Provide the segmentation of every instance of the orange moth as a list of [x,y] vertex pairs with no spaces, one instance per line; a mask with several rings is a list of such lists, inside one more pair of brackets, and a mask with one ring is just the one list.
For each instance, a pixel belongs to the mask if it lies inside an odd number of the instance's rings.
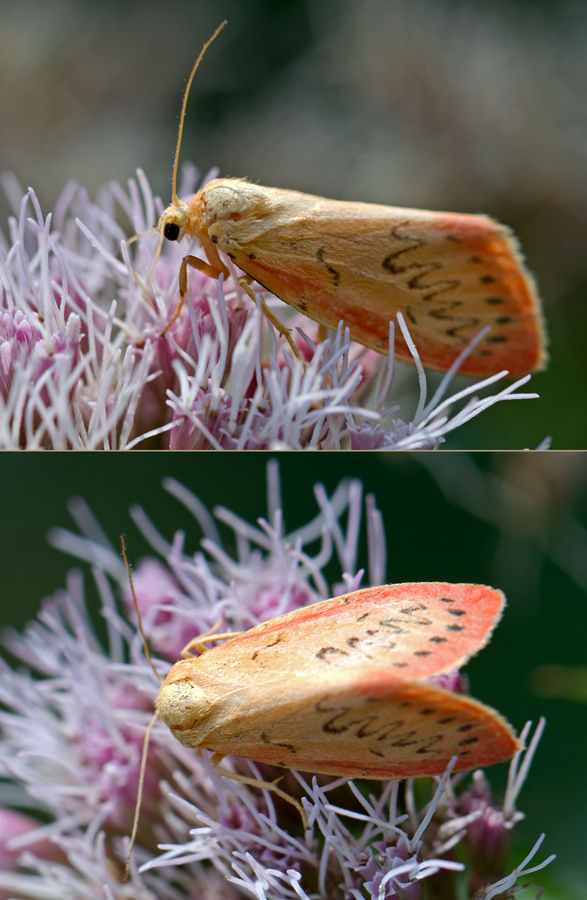
[[[181,201],[176,192],[176,177],[187,98],[194,74],[207,47],[226,23],[222,24],[204,47],[190,75],[183,102],[173,174],[172,201],[159,218],[159,255],[162,239],[199,241],[207,260],[187,254],[180,265],[180,302],[163,335],[180,313],[187,291],[187,267],[194,267],[214,278],[230,275],[219,251],[227,255],[247,276],[241,283],[253,297],[249,284],[254,281],[314,321],[334,330],[342,320],[352,339],[383,354],[389,353],[389,324],[401,310],[424,366],[445,372],[482,329],[490,325],[490,330],[459,368],[461,375],[489,376],[506,369],[512,377],[542,369],[546,361],[544,325],[538,295],[511,230],[486,216],[426,211],[355,202],[341,202],[294,191],[263,187],[238,178],[217,178],[206,185],[188,202]],[[395,356],[411,363],[414,359],[401,334],[395,339]],[[263,303],[263,311],[299,354],[288,331]]]
[[184,746],[209,749],[221,755],[235,754],[255,761],[314,773],[375,779],[390,779],[442,774],[452,757],[457,756],[456,771],[503,761],[522,749],[509,724],[494,710],[470,697],[442,688],[429,679],[458,669],[487,643],[506,603],[502,592],[477,584],[411,583],[368,588],[307,606],[261,624],[195,656],[175,662],[161,689],[157,704],[159,714]]

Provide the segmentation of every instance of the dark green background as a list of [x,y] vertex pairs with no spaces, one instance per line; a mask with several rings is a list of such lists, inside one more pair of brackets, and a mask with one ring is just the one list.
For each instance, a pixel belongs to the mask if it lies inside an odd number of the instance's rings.
[[247,176],[253,181],[327,196],[402,206],[489,213],[515,228],[542,292],[551,338],[551,368],[531,381],[541,400],[500,405],[456,432],[449,446],[474,449],[535,447],[549,434],[558,450],[587,448],[586,400],[587,286],[587,129],[585,125],[587,4],[570,0],[260,0],[134,0],[103,2],[76,0],[25,0],[0,4],[0,114],[3,122],[0,168],[14,171],[24,186],[33,185],[48,212],[68,178],[77,178],[93,195],[100,184],[115,179],[123,182],[142,165],[157,192],[167,199],[183,84],[203,43],[225,16],[230,21],[199,70],[189,105],[183,153],[204,171],[217,164],[222,175]]
[[[498,529],[446,499],[437,482],[424,467],[430,455],[338,454],[281,454],[279,458],[287,530],[291,530],[309,520],[316,511],[311,485],[320,480],[331,493],[342,477],[361,477],[366,492],[374,493],[386,524],[389,581],[438,580],[490,583],[505,590],[510,604],[491,644],[468,666],[475,695],[502,711],[519,730],[528,718],[548,717],[547,730],[519,805],[528,815],[519,832],[524,841],[533,842],[542,830],[548,833],[543,856],[557,851],[562,873],[584,870],[586,780],[584,774],[587,733],[585,708],[566,701],[536,697],[528,686],[528,672],[544,663],[586,664],[587,603],[579,585],[547,558],[549,543],[562,522],[577,521],[576,546],[567,548],[579,574],[587,553],[587,472],[587,460],[580,454],[436,454],[433,461],[441,478],[454,477],[458,487],[486,484],[487,504],[480,502],[475,513],[488,514],[498,493],[486,479],[497,476],[505,486],[509,512]],[[114,543],[124,530],[134,564],[147,549],[127,514],[131,504],[141,504],[168,540],[179,527],[187,531],[186,550],[195,552],[200,536],[188,513],[160,487],[162,478],[171,474],[195,492],[210,508],[221,503],[251,521],[266,514],[265,481],[266,454],[156,454],[113,455],[95,454],[6,454],[1,457],[3,487],[0,501],[2,594],[0,620],[21,626],[38,606],[40,599],[61,586],[73,561],[47,546],[44,535],[54,526],[72,527],[65,504],[74,494],[85,498]],[[502,784],[506,767],[495,767],[490,775],[496,784]]]

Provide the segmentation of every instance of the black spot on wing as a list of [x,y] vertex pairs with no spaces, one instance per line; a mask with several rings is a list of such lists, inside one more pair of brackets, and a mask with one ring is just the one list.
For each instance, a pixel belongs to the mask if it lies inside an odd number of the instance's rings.
[[289,751],[294,756],[297,752],[297,748],[292,744],[287,743],[275,742],[270,740],[266,733],[262,732],[260,736],[262,743],[266,745],[273,746],[285,749]]
[[[424,603],[419,603],[415,605],[408,607],[403,607],[400,611],[402,614],[410,616],[418,612],[426,611],[427,607]],[[426,620],[426,624],[428,624],[429,620]]]
[[328,734],[343,734],[348,732],[355,737],[362,739],[376,736],[377,741],[387,740],[390,735],[395,734],[404,726],[404,720],[395,718],[387,721],[381,714],[376,712],[365,715],[349,706],[333,702],[331,698],[327,696],[315,704],[316,713],[321,717],[326,714],[329,718],[321,723],[321,730]]
[[382,268],[393,275],[401,274],[419,265],[414,263],[405,263],[402,261],[398,261],[401,255],[417,249],[426,243],[423,239],[413,237],[401,233],[399,229],[409,224],[408,222],[392,227],[390,234],[393,240],[406,245],[394,250],[383,259],[382,264]]
[[[417,288],[429,291],[420,298],[424,301],[429,302],[433,300],[438,296],[459,287],[461,282],[457,279],[440,279],[426,283],[420,283],[420,279],[426,277],[424,272],[409,280],[408,285],[411,289]],[[461,301],[454,301],[448,308],[452,309],[461,305]],[[433,264],[440,268],[440,264]]]
[[282,642],[283,636],[280,632],[274,637],[273,641],[255,650],[251,657],[251,661],[257,661],[261,653],[268,649],[272,648]]
[[431,619],[426,615],[427,607],[424,603],[419,603],[412,606],[406,606],[400,609],[397,615],[391,615],[384,618],[380,619],[378,623],[381,627],[390,629],[396,633],[405,633],[411,629],[414,625],[420,627],[428,627],[433,624]]
[[345,651],[339,648],[333,647],[323,647],[315,654],[317,658],[328,663],[330,660],[326,657],[331,656],[336,656],[338,655],[348,657],[349,654]]
[[448,336],[457,339],[462,343],[465,344],[469,342],[469,340],[466,336],[459,333],[460,331],[465,330],[476,329],[480,324],[478,317],[470,317],[464,320],[462,324],[447,329],[445,333]]
[[356,636],[352,636],[346,639],[346,644],[351,650],[359,652],[362,658],[371,659],[372,657],[367,651],[367,647],[363,645],[365,643],[363,638]]
[[440,754],[441,750],[439,747],[435,749],[435,745],[443,743],[443,737],[440,733],[427,739],[426,743],[415,752],[422,755],[426,754],[430,754],[436,755]]
[[335,268],[325,261],[324,257],[325,251],[325,247],[321,247],[316,251],[316,256],[320,263],[324,265],[331,276],[332,280],[332,285],[335,290],[338,287],[340,282],[340,274]]

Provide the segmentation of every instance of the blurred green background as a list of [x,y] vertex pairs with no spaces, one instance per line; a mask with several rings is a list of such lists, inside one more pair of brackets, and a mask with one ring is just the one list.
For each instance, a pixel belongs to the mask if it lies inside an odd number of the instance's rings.
[[[286,530],[290,531],[313,518],[317,510],[312,487],[322,481],[330,495],[342,478],[360,477],[366,493],[374,493],[386,527],[389,581],[426,580],[468,581],[492,584],[505,590],[509,605],[490,645],[468,667],[475,695],[500,710],[519,731],[527,719],[547,715],[547,729],[519,803],[528,819],[519,826],[519,836],[527,850],[542,831],[548,834],[538,859],[554,851],[560,856],[554,868],[537,876],[539,882],[559,885],[545,896],[558,899],[587,897],[587,871],[584,848],[587,837],[585,758],[587,711],[584,705],[557,698],[538,696],[530,684],[531,673],[543,664],[587,665],[587,455],[551,452],[532,454],[281,454],[279,458]],[[74,529],[65,503],[76,494],[86,500],[114,544],[123,530],[135,565],[148,548],[127,514],[130,506],[139,502],[167,540],[180,528],[186,531],[186,553],[198,549],[201,533],[185,509],[161,488],[162,477],[171,475],[195,492],[210,510],[220,503],[252,522],[266,514],[266,466],[270,454],[95,454],[3,454],[2,459],[3,487],[0,499],[0,546],[2,581],[0,621],[21,627],[38,607],[40,599],[60,587],[75,561],[46,545],[46,532],[55,525]],[[491,769],[492,784],[503,787],[506,766]],[[226,550],[234,549],[227,530]],[[88,590],[95,608],[98,599]]]
[[184,83],[203,42],[225,16],[230,21],[199,70],[189,105],[183,153],[204,171],[217,165],[222,175],[246,176],[263,184],[292,188],[336,198],[433,209],[489,213],[515,228],[540,287],[551,334],[551,368],[531,381],[541,400],[500,405],[458,431],[449,446],[472,448],[533,448],[551,434],[556,448],[587,448],[586,398],[587,288],[587,117],[587,4],[573,0],[180,0],[163,4],[156,0],[23,0],[0,3],[0,169],[12,169],[24,186],[33,185],[48,212],[68,179],[76,178],[93,194],[102,182],[127,179],[143,166],[157,192],[167,201],[178,118]]

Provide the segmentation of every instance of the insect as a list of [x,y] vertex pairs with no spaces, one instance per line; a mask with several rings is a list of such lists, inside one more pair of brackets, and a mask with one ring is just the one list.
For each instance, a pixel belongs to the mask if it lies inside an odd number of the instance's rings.
[[[187,100],[193,78],[204,53],[223,26],[224,22],[202,49],[190,76],[183,101],[172,181],[172,201],[159,218],[159,255],[163,239],[199,241],[207,260],[189,254],[183,258],[179,276],[180,302],[163,332],[163,336],[179,315],[187,294],[187,267],[195,268],[214,278],[230,273],[219,252],[225,253],[245,274],[240,283],[254,299],[250,284],[254,281],[320,325],[336,329],[341,319],[353,340],[386,355],[389,351],[389,323],[402,311],[424,367],[446,371],[485,326],[491,328],[458,369],[460,374],[488,376],[507,369],[511,377],[542,369],[546,362],[545,333],[539,298],[512,231],[486,216],[426,211],[355,202],[342,202],[289,190],[265,187],[237,178],[219,178],[208,183],[186,203],[176,193],[177,168]],[[289,331],[262,302],[263,311],[289,342],[296,355],[300,355]],[[413,362],[413,357],[401,334],[396,337],[394,353],[401,360]]]
[[411,583],[368,588],[307,606],[261,624],[197,656],[176,661],[165,680],[157,702],[159,714],[182,744],[194,748],[205,748],[222,755],[234,754],[264,763],[315,773],[373,779],[390,779],[441,774],[453,756],[457,756],[455,771],[504,761],[522,748],[507,722],[497,712],[470,697],[444,689],[429,679],[458,669],[487,643],[506,603],[501,591],[473,584]]

